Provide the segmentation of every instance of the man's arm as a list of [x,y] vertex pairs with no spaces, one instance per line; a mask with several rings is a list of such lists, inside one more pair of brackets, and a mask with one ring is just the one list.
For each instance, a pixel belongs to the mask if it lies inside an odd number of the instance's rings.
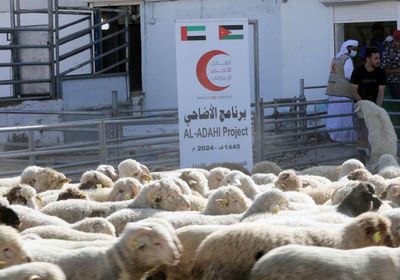
[[361,96],[359,95],[358,90],[359,86],[356,84],[351,84],[352,89],[352,93],[353,97],[355,100],[356,101],[362,100]]
[[383,106],[384,94],[385,89],[385,85],[380,85],[379,87],[376,103],[377,105],[382,107]]

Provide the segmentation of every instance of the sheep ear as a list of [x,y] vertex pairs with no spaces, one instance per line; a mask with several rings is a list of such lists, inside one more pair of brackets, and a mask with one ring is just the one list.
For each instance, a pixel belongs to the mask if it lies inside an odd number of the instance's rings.
[[146,174],[144,174],[140,176],[140,180],[142,181],[146,181],[147,182],[152,181],[152,177]]
[[139,227],[134,227],[130,228],[128,233],[129,235],[127,242],[131,248],[136,249],[143,247],[145,244],[143,240],[143,237],[148,236],[153,232],[152,228],[144,226],[137,226]]
[[39,280],[42,278],[38,275],[33,275],[29,277],[28,280]]

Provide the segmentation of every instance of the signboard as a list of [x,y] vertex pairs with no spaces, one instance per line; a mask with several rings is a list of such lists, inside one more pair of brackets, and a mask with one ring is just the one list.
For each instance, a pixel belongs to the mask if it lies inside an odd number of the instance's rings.
[[176,47],[179,121],[180,161],[181,167],[203,167],[212,163],[227,162],[236,162],[251,170],[252,166],[252,152],[250,88],[249,53],[248,20],[193,20],[189,21],[176,21]]

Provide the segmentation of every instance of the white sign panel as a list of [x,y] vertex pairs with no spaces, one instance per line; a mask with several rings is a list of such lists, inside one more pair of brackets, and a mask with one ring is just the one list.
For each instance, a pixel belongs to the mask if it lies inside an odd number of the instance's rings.
[[252,147],[250,93],[248,20],[193,20],[191,21],[177,21],[176,26],[176,44],[178,95],[180,151],[180,161],[181,167],[203,167],[212,163],[227,162],[238,162],[248,169],[252,169]]

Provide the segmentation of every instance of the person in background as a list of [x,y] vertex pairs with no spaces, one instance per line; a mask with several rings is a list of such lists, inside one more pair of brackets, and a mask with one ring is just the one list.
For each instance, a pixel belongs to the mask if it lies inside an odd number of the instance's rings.
[[[384,94],[386,82],[386,77],[385,72],[380,66],[380,57],[379,50],[375,47],[369,47],[366,51],[366,64],[356,68],[351,75],[352,94],[355,101],[357,102],[361,100],[368,100],[373,102],[382,107],[384,98]],[[365,163],[366,155],[369,149],[368,138],[368,132],[363,119],[359,119],[354,117],[357,136],[357,140],[356,147],[360,160]]]
[[[326,93],[329,97],[329,101],[345,101],[340,103],[328,103],[328,116],[340,114],[353,114],[353,102],[349,102],[353,98],[351,90],[350,78],[354,68],[352,60],[357,54],[358,41],[354,40],[347,40],[342,44],[341,48],[332,61],[327,89]],[[351,128],[353,125],[353,117],[350,115],[345,117],[327,118],[326,121],[326,127],[331,140],[341,142],[350,142],[355,141],[355,133],[353,129],[339,130],[345,128]],[[340,131],[328,131],[330,130],[338,130]]]
[[384,69],[387,76],[387,81],[390,92],[393,98],[400,99],[400,30],[398,30],[393,32],[393,39],[386,48],[383,53],[382,64],[382,68]]

